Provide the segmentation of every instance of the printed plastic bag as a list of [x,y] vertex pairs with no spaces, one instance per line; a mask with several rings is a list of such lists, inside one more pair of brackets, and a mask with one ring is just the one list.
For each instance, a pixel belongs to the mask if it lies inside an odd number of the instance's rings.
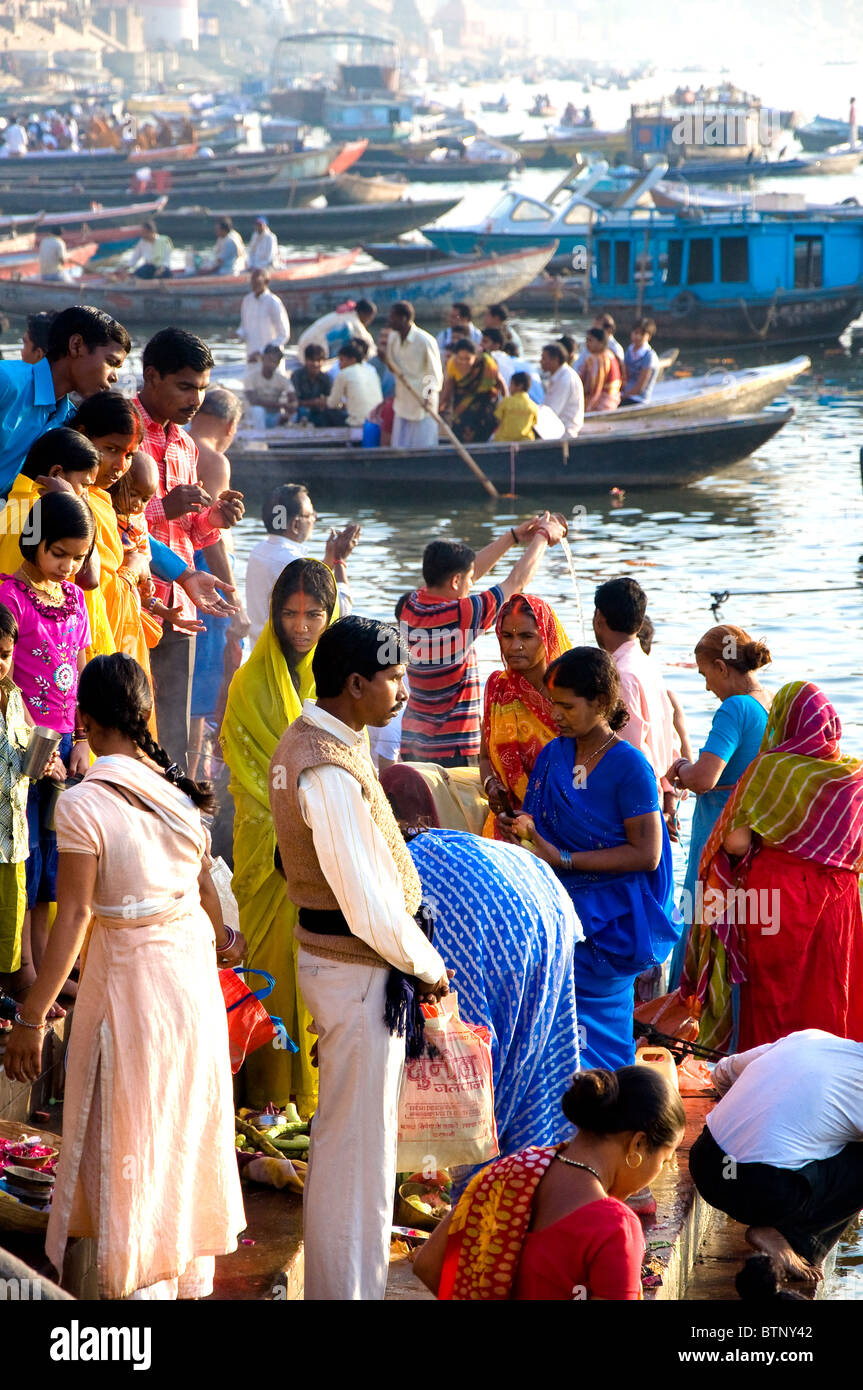
[[435,1169],[483,1163],[499,1155],[494,1106],[490,1036],[488,1028],[469,1024],[459,1017],[456,993],[451,993],[434,1006],[424,1006],[426,1049],[421,1059],[405,1062],[399,1101],[399,1137],[397,1167],[399,1171],[421,1170],[430,1158]]

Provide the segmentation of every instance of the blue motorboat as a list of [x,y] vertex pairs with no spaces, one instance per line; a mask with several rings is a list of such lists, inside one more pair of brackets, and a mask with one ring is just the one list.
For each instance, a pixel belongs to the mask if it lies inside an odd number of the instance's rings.
[[594,225],[591,242],[590,288],[592,305],[611,311],[623,328],[644,314],[656,320],[659,338],[667,342],[734,346],[766,342],[794,343],[836,338],[863,309],[863,219],[801,213],[783,214],[742,208],[732,212],[679,214],[638,210],[626,220],[611,214]]

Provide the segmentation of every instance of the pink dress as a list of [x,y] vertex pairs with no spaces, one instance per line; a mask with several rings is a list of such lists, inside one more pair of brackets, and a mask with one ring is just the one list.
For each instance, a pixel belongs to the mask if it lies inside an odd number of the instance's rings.
[[25,582],[9,577],[0,586],[0,600],[15,616],[19,629],[19,639],[15,646],[14,676],[34,723],[64,733],[73,732],[78,679],[77,655],[91,644],[90,628],[83,592],[74,585],[63,581],[64,604],[56,608],[39,600]]
[[186,796],[159,774],[131,757],[115,755],[98,759],[78,787],[63,792],[56,806],[56,827],[59,852],[94,855],[98,861],[91,936],[75,1009],[66,1081],[64,1140],[45,1247],[59,1271],[70,1234],[96,1239],[100,1297],[118,1300],[144,1289],[147,1297],[205,1296],[211,1290],[215,1256],[234,1250],[245,1220],[234,1145],[233,1100],[225,1007],[218,979],[212,924],[201,907],[197,880],[208,844],[199,813]]

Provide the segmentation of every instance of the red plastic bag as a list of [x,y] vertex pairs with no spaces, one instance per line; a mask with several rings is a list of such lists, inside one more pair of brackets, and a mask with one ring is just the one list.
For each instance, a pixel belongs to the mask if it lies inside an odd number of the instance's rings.
[[487,1028],[469,1024],[459,1017],[456,993],[451,993],[434,1006],[424,1007],[426,1050],[420,1059],[405,1062],[399,1101],[398,1171],[424,1170],[430,1163],[435,1170],[457,1165],[484,1163],[499,1154],[494,1104],[490,1034]]
[[[264,1008],[260,1001],[271,993],[275,984],[274,978],[265,971],[239,968],[220,969],[219,976],[227,1013],[232,1074],[236,1074],[249,1054],[274,1039],[278,1031],[278,1026]],[[266,982],[259,990],[251,991],[242,976],[249,974],[262,975]]]

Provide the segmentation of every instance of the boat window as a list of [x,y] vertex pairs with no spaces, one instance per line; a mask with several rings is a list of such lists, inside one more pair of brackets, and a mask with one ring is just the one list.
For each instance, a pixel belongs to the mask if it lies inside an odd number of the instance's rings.
[[677,286],[681,284],[683,243],[681,239],[671,239],[668,241],[665,284]]
[[529,200],[523,200],[516,206],[511,215],[511,221],[515,222],[528,221],[535,222],[551,220],[552,213],[540,203]]
[[823,284],[823,236],[795,236],[794,241],[794,288],[820,288]]
[[575,202],[568,210],[562,220],[564,224],[568,226],[585,224],[587,220],[587,214],[583,203]]
[[748,238],[744,236],[728,236],[719,238],[720,258],[720,282],[725,283],[739,283],[748,281],[749,277],[748,248]]
[[600,241],[597,245],[596,265],[597,269],[597,281],[601,284],[606,284],[610,283],[611,275],[611,244],[607,241]]
[[687,285],[711,283],[714,277],[713,264],[713,238],[696,237],[691,239],[689,245],[689,261],[687,279]]
[[628,284],[630,279],[630,246],[628,241],[616,241],[614,251],[614,279],[616,284]]

